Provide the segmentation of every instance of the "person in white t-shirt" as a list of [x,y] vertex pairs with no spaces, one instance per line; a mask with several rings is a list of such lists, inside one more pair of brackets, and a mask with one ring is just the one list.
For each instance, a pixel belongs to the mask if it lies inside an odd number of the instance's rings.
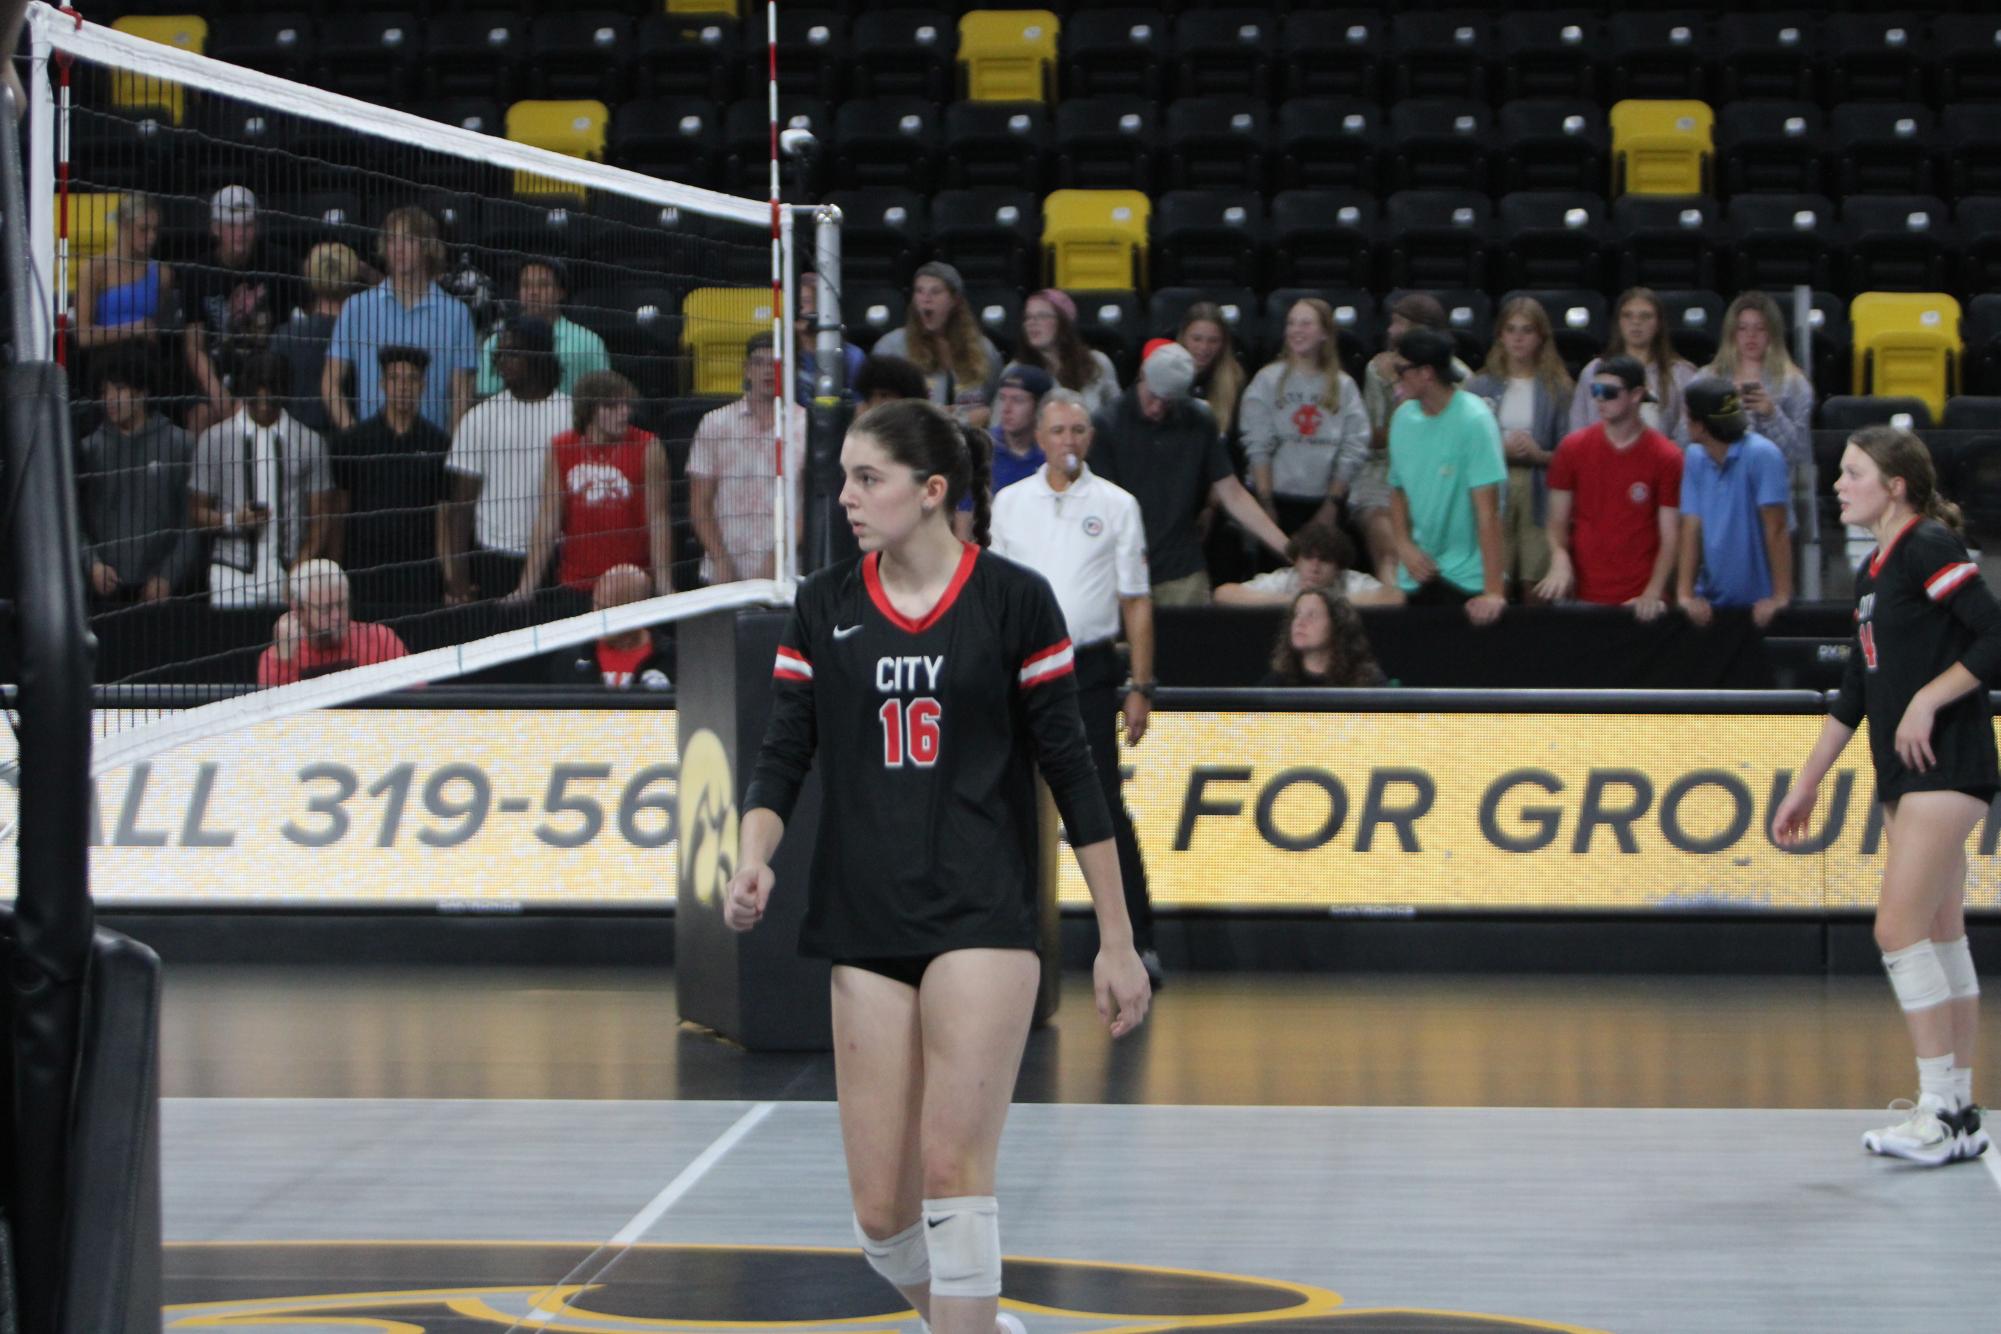
[[444,575],[447,605],[462,605],[482,596],[500,598],[516,588],[531,539],[553,437],[574,427],[572,398],[558,391],[561,373],[550,325],[541,319],[521,318],[503,328],[496,341],[494,363],[505,389],[469,410],[459,424],[446,459],[448,495],[437,511],[438,552]]
[[[699,575],[706,585],[776,577],[774,514],[774,413],[775,365],[771,334],[762,332],[747,341],[743,398],[704,415],[693,434],[687,466],[691,523],[704,551]],[[790,514],[802,526],[804,517],[804,410],[788,403],[789,425],[785,442],[785,474],[795,482]]]
[[1286,605],[1306,589],[1323,589],[1336,593],[1356,605],[1401,605],[1406,601],[1401,590],[1352,568],[1355,556],[1353,545],[1341,530],[1321,520],[1304,526],[1287,542],[1288,566],[1261,574],[1248,581],[1223,585],[1215,590],[1214,600],[1217,605]]

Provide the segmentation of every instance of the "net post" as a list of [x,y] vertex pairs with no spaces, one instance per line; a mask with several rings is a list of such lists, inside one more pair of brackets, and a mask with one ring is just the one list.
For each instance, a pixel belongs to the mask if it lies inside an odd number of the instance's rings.
[[816,398],[839,400],[845,392],[844,327],[839,304],[841,285],[841,211],[834,204],[820,204],[813,209],[817,310],[814,340],[816,356]]
[[53,295],[56,287],[55,187],[56,155],[56,104],[49,70],[54,49],[44,26],[49,12],[31,5],[28,18],[29,53],[28,116],[31,157],[24,173],[27,192],[27,224],[30,238],[31,270],[29,290],[21,294],[33,329],[33,341],[19,353],[25,360],[55,355]]
[[797,440],[791,411],[793,406],[792,380],[796,379],[797,349],[796,322],[789,317],[796,300],[794,213],[789,207],[781,212],[781,271],[783,278],[780,304],[773,314],[780,327],[775,343],[780,352],[779,365],[787,369],[784,375],[775,376],[778,397],[776,418],[780,447],[777,493],[777,533],[775,577],[784,582],[798,578],[798,548],[793,496],[800,480],[786,465],[791,447],[799,446],[802,459],[804,440]]

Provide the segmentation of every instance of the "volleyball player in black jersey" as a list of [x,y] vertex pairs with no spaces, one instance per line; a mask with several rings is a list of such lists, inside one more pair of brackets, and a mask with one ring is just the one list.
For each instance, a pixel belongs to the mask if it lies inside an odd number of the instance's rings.
[[[838,1100],[858,1237],[871,1266],[901,1290],[937,1334],[993,1334],[1002,1278],[993,1167],[1039,984],[1034,886],[1039,862],[1034,768],[1050,785],[1093,899],[1102,942],[1093,973],[1098,1009],[1117,1038],[1142,1022],[1151,994],[1131,937],[1110,821],[1086,743],[1063,615],[1042,576],[983,551],[989,518],[990,438],[961,428],[928,401],[881,405],[850,430],[842,448],[842,502],[864,555],[804,580],[774,665],[774,710],[745,803],[739,864],[726,898],[726,920],[739,931],[756,925],[774,888],[770,860],[816,752],[825,799],[800,944],[805,955],[832,959],[832,1011]],[[960,543],[948,521],[970,491],[977,545]]]
[[1966,842],[2001,786],[1987,685],[2001,677],[2001,608],[1958,536],[1959,511],[1937,493],[1931,459],[1919,438],[1899,428],[1874,426],[1850,437],[1836,484],[1843,522],[1871,528],[1879,544],[1857,577],[1856,638],[1838,698],[1794,787],[1773,815],[1774,840],[1792,844],[1805,836],[1820,782],[1865,716],[1888,844],[1874,933],[1916,1049],[1921,1086],[1917,1101],[1891,1104],[1905,1119],[1862,1137],[1866,1149],[1932,1166],[1977,1156],[1989,1146],[1971,1090],[1980,990],[1965,936]]

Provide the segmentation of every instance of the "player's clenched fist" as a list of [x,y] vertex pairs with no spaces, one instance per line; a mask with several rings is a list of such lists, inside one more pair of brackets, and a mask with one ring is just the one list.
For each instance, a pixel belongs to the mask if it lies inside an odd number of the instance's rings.
[[766,865],[745,866],[729,882],[724,903],[724,920],[730,928],[740,932],[749,930],[760,923],[775,882],[774,872]]

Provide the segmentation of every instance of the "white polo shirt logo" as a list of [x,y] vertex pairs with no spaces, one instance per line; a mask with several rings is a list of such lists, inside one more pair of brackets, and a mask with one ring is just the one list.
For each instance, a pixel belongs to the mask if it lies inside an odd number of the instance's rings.
[[1102,536],[1105,530],[1105,524],[1101,517],[1092,514],[1083,520],[1082,529],[1086,536],[1094,539]]

